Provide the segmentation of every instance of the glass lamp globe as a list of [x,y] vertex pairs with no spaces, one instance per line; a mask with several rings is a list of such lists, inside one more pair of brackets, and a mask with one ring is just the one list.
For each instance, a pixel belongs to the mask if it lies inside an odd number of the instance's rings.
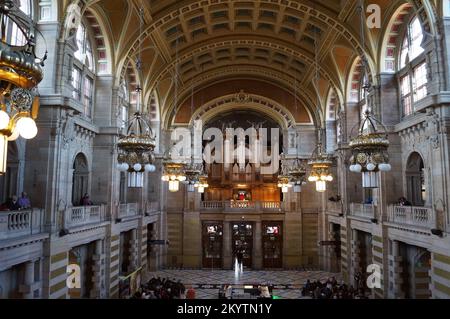
[[20,136],[21,136],[25,139],[32,139],[37,136],[38,130],[35,122],[32,118],[25,117],[21,118],[17,121],[16,128],[18,129]]
[[2,111],[4,110],[0,111],[0,130],[4,130],[4,129],[8,128],[10,120],[10,116],[4,111]]
[[177,180],[170,180],[169,183],[169,192],[173,192],[172,193],[180,191],[179,190],[179,181]]

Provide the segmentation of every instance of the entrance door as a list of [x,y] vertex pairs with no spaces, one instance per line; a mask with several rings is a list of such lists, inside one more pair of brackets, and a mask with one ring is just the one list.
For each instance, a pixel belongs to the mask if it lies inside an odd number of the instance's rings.
[[203,225],[202,243],[203,247],[203,268],[222,268],[222,258],[223,236],[223,224],[216,222],[204,222]]
[[263,254],[263,268],[282,268],[282,246],[283,242],[282,229],[282,222],[263,222],[263,232],[262,236]]
[[241,251],[243,256],[243,266],[248,268],[252,268],[252,262],[253,240],[253,223],[234,223],[232,226],[233,254],[235,259],[238,251]]

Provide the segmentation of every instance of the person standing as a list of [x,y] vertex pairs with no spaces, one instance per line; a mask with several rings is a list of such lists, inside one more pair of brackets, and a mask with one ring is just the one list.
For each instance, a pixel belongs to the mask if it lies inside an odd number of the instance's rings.
[[18,203],[20,207],[20,209],[27,209],[31,208],[31,202],[26,192],[22,192],[21,195],[21,196],[18,201]]

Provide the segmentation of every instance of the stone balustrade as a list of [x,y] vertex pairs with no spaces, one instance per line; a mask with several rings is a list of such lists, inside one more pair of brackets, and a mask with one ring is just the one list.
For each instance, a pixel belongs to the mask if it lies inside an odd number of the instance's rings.
[[99,206],[86,206],[72,207],[68,208],[65,212],[64,221],[64,228],[67,229],[103,222],[107,220],[106,215],[106,205],[101,205]]
[[139,215],[139,210],[138,203],[128,203],[124,204],[119,204],[117,213],[117,217],[120,218],[125,218],[134,217]]
[[200,208],[203,211],[212,211],[235,212],[279,212],[282,210],[283,202],[271,201],[202,201]]
[[146,202],[145,208],[145,212],[149,214],[154,213],[160,212],[160,203],[158,202]]
[[336,202],[328,201],[327,204],[326,212],[329,214],[338,216],[339,215],[343,213],[342,203],[339,201],[340,202]]
[[432,208],[423,207],[405,206],[400,206],[392,205],[388,207],[388,212],[387,221],[394,224],[406,226],[411,226],[415,227],[432,229],[435,225],[435,220]]
[[44,214],[43,210],[39,209],[27,209],[29,210],[15,211],[0,211],[0,239],[9,239],[38,234],[44,232]]
[[374,204],[369,204],[351,203],[350,206],[350,216],[369,220],[376,218],[376,216],[377,206],[373,205]]

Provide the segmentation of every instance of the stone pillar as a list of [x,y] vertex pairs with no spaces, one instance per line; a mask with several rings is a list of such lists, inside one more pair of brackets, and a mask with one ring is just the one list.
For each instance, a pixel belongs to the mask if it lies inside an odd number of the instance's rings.
[[23,295],[24,300],[25,299],[33,299],[34,297],[35,272],[35,265],[34,261],[28,261],[25,265],[25,269],[24,280],[23,285],[20,286],[20,291]]
[[223,268],[226,269],[233,269],[233,262],[232,245],[232,241],[231,226],[229,221],[225,221],[223,225]]
[[404,298],[405,295],[403,291],[401,286],[403,282],[401,275],[403,271],[403,267],[401,266],[402,258],[400,254],[399,245],[398,241],[394,240],[392,243],[392,250],[389,256],[389,272],[390,276],[389,293],[389,298]]
[[105,255],[103,253],[103,241],[98,239],[95,243],[95,253],[92,257],[93,262],[92,269],[93,272],[92,279],[93,286],[90,293],[90,298],[95,299],[104,297],[103,294],[103,289],[105,285],[104,280],[104,259]]
[[138,244],[137,229],[133,229],[132,231],[131,229],[131,238],[129,243],[130,247],[130,254],[129,259],[130,257],[129,264],[129,272],[136,270],[136,269],[138,265]]
[[361,244],[358,238],[358,230],[354,229],[352,229],[351,250],[351,267],[350,276],[351,274],[350,282],[354,284],[353,285],[356,289],[355,274],[362,271],[361,270]]
[[255,224],[254,234],[253,241],[253,269],[258,270],[262,269],[262,238],[262,228],[261,221],[256,221]]

